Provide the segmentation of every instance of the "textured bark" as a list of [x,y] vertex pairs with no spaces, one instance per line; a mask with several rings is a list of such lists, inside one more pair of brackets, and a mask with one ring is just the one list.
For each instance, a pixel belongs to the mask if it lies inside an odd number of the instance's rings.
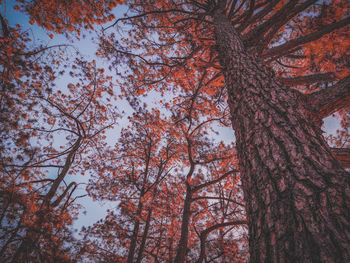
[[302,102],[296,99],[296,94],[290,88],[282,86],[275,78],[273,72],[260,60],[253,55],[247,53],[242,41],[229,21],[218,8],[213,14],[214,25],[220,62],[224,70],[225,84],[227,89],[232,125],[235,131],[238,156],[245,199],[249,233],[250,262],[350,262],[350,176],[332,154],[322,135],[321,129],[310,120]]

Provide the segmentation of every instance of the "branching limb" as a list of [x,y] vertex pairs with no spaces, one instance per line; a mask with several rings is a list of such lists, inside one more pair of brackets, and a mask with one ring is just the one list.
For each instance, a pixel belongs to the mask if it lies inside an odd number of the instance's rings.
[[247,221],[243,220],[237,220],[239,221],[234,221],[221,223],[214,225],[201,232],[200,236],[200,240],[201,244],[200,245],[200,249],[201,249],[199,258],[197,261],[197,263],[202,263],[205,258],[205,247],[206,239],[209,233],[217,229],[222,228],[228,226],[238,226],[247,224]]
[[267,1],[268,5],[265,8],[258,12],[252,17],[247,21],[245,26],[240,26],[239,30],[242,31],[250,24],[252,24],[261,19],[271,12],[273,9],[273,7],[281,0],[275,0],[271,1]]
[[291,0],[269,19],[263,23],[253,29],[248,33],[244,36],[244,39],[250,43],[252,39],[256,44],[257,40],[261,40],[266,33],[277,23],[281,23],[281,21],[284,21],[287,16],[295,6],[297,4],[298,0]]
[[346,148],[331,148],[332,151],[337,160],[342,164],[344,168],[350,168],[350,149]]
[[193,192],[195,192],[203,188],[207,187],[220,181],[232,174],[239,172],[236,170],[233,170],[229,171],[224,174],[218,178],[214,180],[201,184],[197,186],[193,187]]
[[290,20],[298,14],[303,11],[316,2],[315,0],[308,0],[303,3],[296,5],[290,12],[287,8],[285,15],[284,13],[280,20],[276,21],[271,27],[267,33],[268,34],[265,34],[261,44],[259,48],[259,54],[260,54],[267,48],[269,44],[282,27],[287,24]]
[[333,81],[337,78],[336,77],[335,73],[331,72],[326,72],[328,73],[321,73],[295,77],[289,78],[279,78],[278,80],[283,84],[289,86],[308,85],[316,83],[328,82]]
[[313,110],[319,119],[322,119],[330,115],[335,112],[340,110],[346,107],[350,106],[350,75],[341,80],[333,86],[326,88],[317,92],[312,93],[305,96],[306,102]]
[[323,27],[318,31],[312,33],[295,39],[293,39],[283,44],[269,49],[263,53],[262,58],[269,58],[274,57],[275,59],[279,57],[283,56],[289,53],[289,51],[307,43],[314,41],[319,39],[325,35],[330,33],[337,29],[339,29],[349,24],[350,24],[350,17],[347,17],[347,18],[329,25]]
[[52,202],[51,206],[54,207],[58,206],[64,198],[70,189],[70,188],[74,186],[74,189],[76,189],[77,185],[75,182],[71,182],[61,195],[53,202]]
[[103,31],[105,31],[112,27],[116,26],[119,22],[124,21],[140,18],[145,17],[151,15],[163,14],[170,13],[180,13],[189,14],[193,15],[193,13],[189,11],[178,9],[171,9],[167,10],[159,10],[151,11],[137,15],[126,17],[120,18],[116,20],[113,24],[103,29]]
[[198,196],[200,197],[196,197],[192,198],[192,200],[193,202],[199,200],[205,199],[210,200],[222,200],[236,204],[242,207],[245,207],[244,204],[243,204],[232,199],[219,196]]

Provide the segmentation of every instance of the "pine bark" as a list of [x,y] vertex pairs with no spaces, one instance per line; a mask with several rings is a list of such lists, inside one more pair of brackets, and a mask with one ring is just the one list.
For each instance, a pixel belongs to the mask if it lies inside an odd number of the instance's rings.
[[289,88],[282,85],[275,79],[273,71],[264,65],[262,61],[245,49],[241,38],[223,12],[218,9],[212,13],[220,62],[223,68],[233,129],[235,130],[237,149],[244,194],[247,205],[246,209],[249,233],[250,262],[350,262],[350,176],[332,154],[331,150],[323,138],[320,128],[312,122],[302,101],[296,99],[296,94]]

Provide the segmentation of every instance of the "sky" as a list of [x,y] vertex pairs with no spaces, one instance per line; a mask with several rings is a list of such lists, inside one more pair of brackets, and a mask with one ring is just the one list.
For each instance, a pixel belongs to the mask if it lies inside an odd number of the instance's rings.
[[[50,39],[49,34],[39,27],[34,25],[30,25],[28,17],[22,13],[13,10],[14,2],[13,0],[9,1],[3,1],[0,8],[1,14],[8,20],[10,25],[20,24],[31,32],[34,46],[40,43],[44,43],[47,45],[52,45],[66,43],[68,43],[64,36],[54,35],[53,39]],[[79,200],[79,202],[84,208],[81,212],[78,219],[73,223],[75,228],[79,229],[83,226],[87,226],[92,224],[105,216],[107,209],[112,209],[117,205],[110,202],[99,203],[101,202],[95,202],[89,197],[87,196]],[[95,59],[99,67],[105,68],[106,72],[114,76],[113,72],[108,72],[108,61],[104,61],[94,55],[98,47],[92,40],[93,35],[85,32],[81,33],[86,34],[86,38],[79,41],[74,41],[73,45],[89,60]],[[123,119],[119,120],[119,125],[107,133],[110,145],[114,144],[120,133],[121,128],[127,126],[127,114],[131,113],[131,109],[125,101],[121,101],[119,100],[117,105],[120,110],[124,110],[126,114]],[[329,117],[324,120],[324,131],[328,134],[335,134],[337,129],[339,129],[339,118],[335,117]],[[232,130],[229,128],[216,128],[220,133],[220,139],[226,142],[234,141],[234,136]],[[66,181],[68,183],[74,180],[78,183],[87,183],[89,178],[88,176],[74,175],[74,177],[70,175]],[[57,81],[57,87],[66,87],[71,80],[69,77],[65,76]],[[126,10],[126,6],[118,6],[115,12],[117,17],[122,15]],[[79,190],[74,194],[79,195],[87,194],[84,188],[86,186],[80,185]],[[147,99],[149,105],[153,105],[153,102],[160,98],[154,96]],[[52,177],[56,176],[58,170],[52,169],[49,176]],[[60,138],[56,138],[56,143],[60,143]]]

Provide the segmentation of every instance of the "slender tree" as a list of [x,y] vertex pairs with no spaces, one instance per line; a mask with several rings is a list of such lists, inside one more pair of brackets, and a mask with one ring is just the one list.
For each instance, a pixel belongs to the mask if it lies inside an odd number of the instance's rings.
[[[104,163],[96,159],[91,179],[88,188],[89,194],[99,200],[107,200],[117,202],[116,211],[110,211],[104,220],[102,220],[84,231],[86,234],[81,255],[96,259],[96,255],[103,257],[105,261],[117,260],[125,262],[140,262],[144,256],[146,243],[149,236],[149,229],[156,217],[158,196],[162,186],[174,164],[176,155],[174,139],[170,138],[167,125],[158,110],[148,112],[145,108],[141,108],[129,118],[130,124],[128,128],[122,129],[120,137],[115,145],[115,149],[111,150]],[[109,247],[109,253],[104,250]]]
[[[211,203],[205,202],[194,204],[195,196],[209,194],[219,197],[220,193],[211,190],[218,188],[213,188],[214,185],[229,181],[233,181],[232,190],[237,186],[238,171],[236,167],[237,162],[233,145],[227,145],[211,140],[209,136],[214,125],[220,123],[227,124],[227,108],[220,108],[220,95],[215,92],[210,93],[213,96],[206,96],[208,91],[205,89],[215,80],[215,76],[208,75],[206,69],[196,76],[192,76],[187,72],[183,72],[186,77],[181,79],[177,86],[183,87],[183,92],[174,98],[168,105],[171,110],[173,122],[177,133],[173,135],[178,138],[182,146],[180,158],[184,164],[184,173],[185,178],[183,182],[185,192],[182,206],[181,233],[177,246],[174,262],[184,262],[187,254],[192,254],[192,260],[198,257],[198,252],[194,248],[194,244],[199,241],[193,237],[195,228],[200,224],[203,224],[203,218],[207,217],[210,219],[205,223],[206,225],[215,224],[209,220],[213,218],[210,212],[211,210],[215,210],[220,202],[220,198]],[[240,217],[233,213],[229,216],[221,216],[222,220],[233,220]],[[241,219],[240,222],[244,221],[244,216],[240,215]],[[188,87],[195,87],[192,89],[185,89]],[[240,198],[236,196],[231,199]],[[234,205],[231,210],[235,210]],[[205,200],[204,196],[201,200]],[[219,220],[218,216],[215,220]]]
[[[102,200],[118,201],[117,212],[110,211],[105,219],[98,222],[85,231],[84,243],[81,256],[87,256],[93,259],[102,258],[106,261],[116,260],[128,262],[139,262],[143,260],[181,262],[186,258],[193,261],[206,259],[205,251],[199,252],[199,246],[206,248],[207,240],[199,237],[200,229],[211,228],[206,233],[213,237],[214,230],[232,226],[236,229],[246,223],[242,209],[240,190],[238,185],[239,177],[235,168],[237,161],[233,158],[234,148],[230,145],[212,141],[205,134],[215,121],[225,121],[225,110],[216,109],[218,117],[208,116],[204,119],[205,112],[199,109],[205,104],[215,110],[208,98],[200,98],[204,91],[203,84],[199,82],[196,90],[190,90],[170,102],[173,116],[167,120],[161,119],[157,110],[149,114],[143,107],[129,118],[130,124],[127,129],[123,129],[113,154],[102,164],[96,163],[97,170],[89,187],[91,195]],[[221,235],[222,241],[225,240],[226,246],[237,247],[236,240],[229,240],[225,237],[234,231],[226,229],[227,233]],[[217,258],[228,257],[228,251],[222,247],[221,253],[216,254]],[[236,253],[231,251],[231,259],[238,259]],[[211,241],[211,247],[219,247],[215,241]],[[205,74],[198,78],[204,80]]]
[[[1,9],[0,58],[1,67],[0,90],[0,191],[1,217],[0,225],[1,241],[1,261],[6,262],[65,262],[70,261],[69,256],[70,247],[66,245],[73,240],[71,224],[73,219],[77,216],[78,206],[73,202],[78,198],[75,194],[78,184],[67,176],[84,172],[89,166],[88,157],[96,151],[101,153],[105,144],[105,130],[113,125],[117,116],[108,101],[101,97],[105,94],[113,98],[113,86],[110,82],[111,77],[105,77],[102,70],[97,68],[95,62],[87,62],[77,56],[75,61],[66,58],[73,53],[65,53],[67,45],[38,45],[32,41],[30,32],[24,30],[20,24],[10,25],[6,18],[6,7]],[[109,12],[118,2],[86,2],[73,12],[67,12],[70,8],[77,7],[78,2],[46,1],[37,2],[29,1],[17,1],[16,10],[26,12],[30,17],[30,24],[36,23],[45,29],[53,37],[52,31],[79,36],[81,28],[92,29],[94,24],[106,22],[112,18]],[[66,86],[56,86],[57,78],[69,73],[74,80]],[[6,1],[0,1],[4,6]],[[82,14],[84,19],[79,19]]]

